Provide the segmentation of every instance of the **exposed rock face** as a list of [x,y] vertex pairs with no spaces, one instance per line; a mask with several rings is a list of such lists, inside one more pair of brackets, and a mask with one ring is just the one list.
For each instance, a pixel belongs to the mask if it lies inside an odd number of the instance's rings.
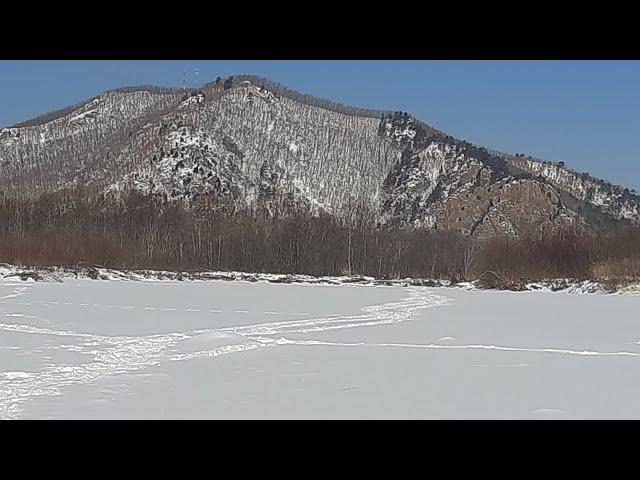
[[193,92],[126,89],[105,94],[75,107],[0,132],[0,189],[9,192],[34,193],[79,184],[91,184],[115,196],[128,188],[188,205],[204,204],[232,213],[244,209],[263,208],[275,216],[296,209],[329,214],[347,220],[364,215],[385,227],[452,229],[472,235],[517,234],[528,229],[551,228],[569,224],[596,225],[622,221],[639,222],[640,198],[628,190],[561,167],[526,157],[507,157],[450,137],[403,112],[383,112],[346,107],[293,92],[251,76],[215,82]]
[[516,234],[530,228],[547,228],[574,223],[579,220],[563,203],[557,190],[547,182],[510,174],[507,162],[485,150],[430,131],[422,131],[417,122],[408,120],[405,115],[395,115],[381,122],[380,133],[390,141],[406,147],[400,159],[391,169],[384,183],[385,200],[382,205],[381,222],[401,226],[411,226],[419,228],[454,229],[470,235],[485,236],[496,234]]
[[570,170],[561,165],[548,162],[536,161],[530,157],[516,156],[509,159],[510,164],[543,178],[560,189],[565,191],[577,199],[600,208],[604,212],[617,219],[623,219],[637,221],[640,216],[640,196],[633,193],[627,188],[621,187],[590,176],[585,173],[578,173]]
[[467,156],[454,146],[435,140],[419,153],[414,153],[413,149],[408,148],[403,152],[402,157],[392,168],[384,183],[385,191],[385,200],[382,206],[383,221],[418,227],[437,228],[437,211],[447,201],[463,193],[487,184],[491,181],[491,170],[485,167],[479,160]]
[[127,174],[118,182],[109,186],[108,191],[114,193],[127,189],[136,189],[148,195],[160,195],[169,200],[183,200],[188,204],[196,198],[204,195],[214,198],[222,205],[241,203],[247,199],[253,186],[251,181],[244,177],[240,169],[241,162],[238,152],[232,150],[205,132],[184,126],[167,134],[164,141],[147,166],[142,166],[132,172]]

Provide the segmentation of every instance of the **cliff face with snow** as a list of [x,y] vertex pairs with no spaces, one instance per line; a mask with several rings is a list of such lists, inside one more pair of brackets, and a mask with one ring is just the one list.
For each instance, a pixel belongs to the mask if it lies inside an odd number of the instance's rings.
[[388,224],[445,230],[451,229],[478,236],[489,236],[496,233],[516,234],[526,229],[570,224],[580,219],[564,205],[557,190],[546,182],[511,173],[505,160],[482,148],[457,140],[407,119],[405,115],[398,114],[384,120],[381,124],[380,131],[383,136],[403,149],[400,160],[394,164],[383,184],[385,194],[381,210],[381,221]]
[[560,189],[565,191],[577,199],[597,207],[616,219],[624,219],[637,222],[640,217],[640,197],[628,189],[593,177],[585,173],[575,172],[561,165],[549,162],[543,162],[524,156],[519,156],[508,159],[510,163],[518,168],[522,169],[542,178]]
[[[76,185],[92,185],[112,196],[129,189],[190,205],[202,204],[231,213],[246,209],[262,208],[273,214],[299,209],[349,220],[364,216],[385,227],[451,229],[478,236],[500,233],[516,234],[526,229],[579,223],[586,225],[598,216],[616,221],[638,222],[640,199],[627,190],[559,167],[520,157],[505,157],[446,135],[407,114],[363,110],[312,99],[251,77],[251,81],[220,81],[193,92],[138,90],[116,91],[101,95],[70,111],[0,131],[0,189],[6,192],[29,194]],[[583,215],[584,206],[589,208],[590,216]]]

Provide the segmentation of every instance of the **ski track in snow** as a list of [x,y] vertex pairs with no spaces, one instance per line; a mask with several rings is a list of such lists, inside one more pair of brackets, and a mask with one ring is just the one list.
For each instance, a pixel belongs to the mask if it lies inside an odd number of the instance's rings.
[[281,345],[311,345],[324,346],[347,347],[388,347],[418,349],[451,350],[487,350],[513,352],[542,353],[584,356],[619,356],[640,357],[640,352],[629,352],[625,351],[611,352],[606,352],[586,350],[582,351],[578,350],[551,348],[533,348],[478,344],[460,345],[424,344],[398,343],[382,343],[360,342],[351,343],[343,342],[334,342],[311,340],[291,340],[283,337],[275,341]]
[[[57,345],[59,349],[93,356],[93,361],[74,365],[66,364],[49,365],[37,372],[0,372],[0,418],[18,418],[22,412],[22,404],[33,397],[51,395],[60,395],[64,387],[91,382],[109,375],[138,371],[158,365],[165,361],[181,361],[199,358],[207,358],[269,346],[283,345],[281,334],[317,332],[331,330],[397,323],[414,319],[420,310],[448,304],[450,300],[421,288],[407,288],[408,296],[402,301],[364,307],[359,315],[337,316],[255,324],[242,327],[228,327],[196,330],[188,332],[140,336],[108,336],[39,327],[29,325],[0,322],[0,331],[73,338],[78,343]],[[179,352],[181,342],[191,339],[197,340],[212,335],[220,345],[205,345],[193,352],[171,353],[172,348]],[[31,286],[19,285],[8,295],[0,296],[1,300],[15,298],[26,293]],[[5,308],[0,308],[0,316],[11,318],[21,316],[28,318],[37,318],[17,313],[4,312]],[[47,302],[11,302],[12,309],[19,305],[47,305]],[[77,304],[83,307],[114,307],[113,305]],[[231,313],[248,313],[248,310],[236,310]],[[296,316],[310,314],[298,312],[290,314]],[[201,312],[197,309],[183,309],[190,312]],[[134,306],[119,307],[131,310]],[[281,312],[267,312],[272,315]]]
[[[597,357],[640,357],[640,352],[608,352],[554,348],[534,348],[476,344],[458,345],[450,343],[455,337],[441,337],[437,340],[448,343],[406,343],[334,342],[309,339],[303,340],[286,338],[287,334],[301,334],[391,324],[414,320],[421,310],[450,304],[452,300],[434,293],[423,287],[406,287],[407,296],[400,301],[363,307],[358,315],[330,314],[324,317],[260,323],[250,325],[141,336],[109,336],[1,322],[0,331],[50,336],[68,337],[77,343],[57,345],[56,348],[92,356],[92,362],[76,364],[49,364],[43,369],[33,372],[11,371],[0,372],[0,419],[19,418],[23,411],[22,404],[34,397],[61,394],[64,387],[91,382],[110,375],[135,372],[169,361],[173,362],[202,358],[209,358],[271,346],[305,346],[424,349],[429,350],[480,350],[506,352],[520,352]],[[0,285],[0,318],[37,318],[17,312],[8,312],[1,307],[37,304],[47,305],[45,302],[20,302],[11,300],[26,294],[33,285],[15,284]],[[195,351],[179,351],[190,340],[197,342]],[[92,304],[93,307],[133,309],[137,307]],[[186,312],[221,313],[221,310],[182,309]],[[179,309],[143,306],[145,310],[180,311]],[[3,295],[2,287],[14,287],[9,294]],[[235,310],[229,313],[248,313],[248,310]],[[277,315],[281,312],[267,311],[262,314]],[[297,312],[290,315],[297,316],[310,314]]]

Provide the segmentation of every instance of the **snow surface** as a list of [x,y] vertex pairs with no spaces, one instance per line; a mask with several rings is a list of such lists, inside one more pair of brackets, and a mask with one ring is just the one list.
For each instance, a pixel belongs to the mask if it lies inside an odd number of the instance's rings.
[[575,295],[546,292],[506,292],[445,288],[284,284],[213,281],[101,281],[65,278],[63,282],[26,282],[7,277],[0,281],[0,418],[640,418],[640,324],[636,316],[640,302],[637,295]]
[[71,123],[75,121],[81,120],[87,117],[91,117],[97,115],[98,113],[98,109],[97,108],[93,109],[87,110],[81,113],[74,115],[69,118],[69,123]]

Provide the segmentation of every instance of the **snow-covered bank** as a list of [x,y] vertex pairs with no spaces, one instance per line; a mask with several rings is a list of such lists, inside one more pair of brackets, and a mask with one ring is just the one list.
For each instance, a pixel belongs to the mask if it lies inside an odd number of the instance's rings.
[[421,278],[384,279],[361,275],[343,276],[316,276],[297,274],[252,273],[232,271],[214,271],[184,272],[153,270],[118,270],[101,267],[89,267],[67,268],[60,267],[32,268],[4,264],[0,264],[0,280],[15,280],[47,282],[62,282],[66,280],[87,278],[96,280],[147,281],[221,281],[262,282],[286,284],[391,286],[408,287],[415,286],[460,288],[465,290],[486,289],[522,291],[562,292],[575,294],[632,293],[640,293],[640,284],[634,284],[613,288],[597,280],[553,279],[539,282],[522,283],[492,287],[480,281],[464,282],[455,282],[448,280]]

